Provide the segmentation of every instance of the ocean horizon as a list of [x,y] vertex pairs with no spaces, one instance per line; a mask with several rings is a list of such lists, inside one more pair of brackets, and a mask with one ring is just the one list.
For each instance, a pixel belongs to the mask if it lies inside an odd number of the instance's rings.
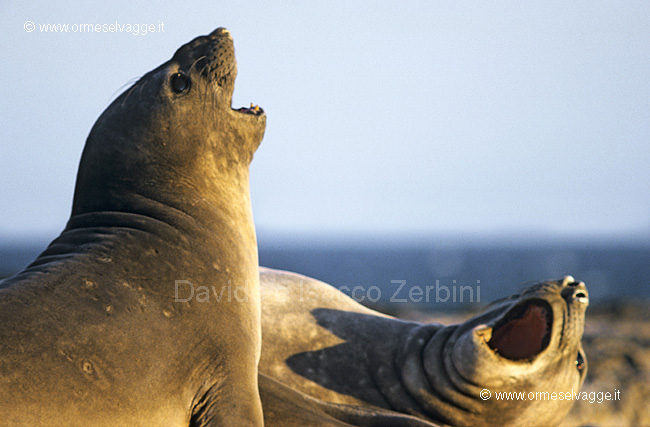
[[[610,239],[606,238],[576,239],[514,239],[420,238],[389,238],[374,236],[348,238],[319,235],[281,237],[261,234],[258,241],[260,266],[295,272],[327,282],[367,306],[393,313],[414,310],[426,312],[477,309],[493,300],[517,293],[523,284],[570,275],[587,284],[592,304],[597,305],[615,302],[628,302],[650,298],[650,242],[643,239]],[[22,270],[46,248],[48,242],[43,239],[22,240],[0,241],[0,277],[6,277]]]

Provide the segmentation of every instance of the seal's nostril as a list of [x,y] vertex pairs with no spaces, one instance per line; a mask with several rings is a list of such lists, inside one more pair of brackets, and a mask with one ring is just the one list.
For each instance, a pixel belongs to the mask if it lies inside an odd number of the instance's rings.
[[561,296],[569,303],[576,301],[584,304],[588,304],[589,299],[588,292],[583,282],[577,281],[572,281],[574,282],[567,283],[565,288],[563,288],[561,292]]

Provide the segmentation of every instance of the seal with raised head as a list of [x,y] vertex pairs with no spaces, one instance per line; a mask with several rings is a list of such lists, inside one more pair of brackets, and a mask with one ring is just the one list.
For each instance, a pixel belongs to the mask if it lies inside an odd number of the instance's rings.
[[[257,380],[257,366],[261,344],[258,259],[249,192],[249,165],[265,131],[265,115],[259,107],[231,109],[236,69],[232,36],[221,27],[180,47],[170,60],[145,75],[105,110],[90,132],[80,163],[71,216],[65,229],[28,268],[0,284],[0,408],[2,426],[179,426],[198,425],[261,426],[263,422]],[[196,296],[188,299],[189,286]],[[200,294],[200,285],[211,291]]]
[[[581,343],[588,297],[586,286],[569,276],[561,280],[536,283],[525,288],[521,293],[494,303],[483,313],[457,325],[425,324],[397,319],[364,307],[328,284],[297,274],[261,268],[263,346],[259,372],[308,396],[332,403],[384,408],[436,422],[457,426],[487,425],[553,425],[560,422],[572,405],[585,377],[587,366]],[[504,393],[514,393],[519,397],[506,398]]]

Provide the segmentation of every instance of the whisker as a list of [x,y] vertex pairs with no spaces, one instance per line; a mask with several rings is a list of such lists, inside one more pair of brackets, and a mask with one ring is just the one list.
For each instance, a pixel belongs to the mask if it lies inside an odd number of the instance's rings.
[[[191,74],[192,71],[195,66],[201,60],[207,57],[208,56],[204,55],[200,57],[193,62],[188,71],[188,74]],[[202,69],[201,72],[203,71]]]
[[123,107],[124,105],[127,101],[131,94],[135,89],[138,86],[139,80],[138,78],[135,83],[129,90],[123,101],[121,105]]
[[142,92],[144,88],[146,85],[147,83],[148,85],[149,80],[148,80],[143,83],[145,84],[140,85],[140,87],[138,95],[140,97],[142,96]]
[[113,93],[110,98],[111,101],[115,99],[122,91],[126,87],[135,83],[141,78],[139,77],[135,77],[130,79],[113,92]]

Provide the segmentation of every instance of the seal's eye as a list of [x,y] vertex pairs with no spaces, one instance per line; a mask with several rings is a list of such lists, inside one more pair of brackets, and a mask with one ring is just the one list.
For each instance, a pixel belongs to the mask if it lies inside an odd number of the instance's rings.
[[190,84],[190,79],[181,72],[173,74],[170,78],[170,82],[173,89],[176,93],[181,93],[189,90]]
[[583,356],[581,352],[578,352],[577,357],[575,362],[577,370],[580,371],[584,370],[585,366],[585,361]]

